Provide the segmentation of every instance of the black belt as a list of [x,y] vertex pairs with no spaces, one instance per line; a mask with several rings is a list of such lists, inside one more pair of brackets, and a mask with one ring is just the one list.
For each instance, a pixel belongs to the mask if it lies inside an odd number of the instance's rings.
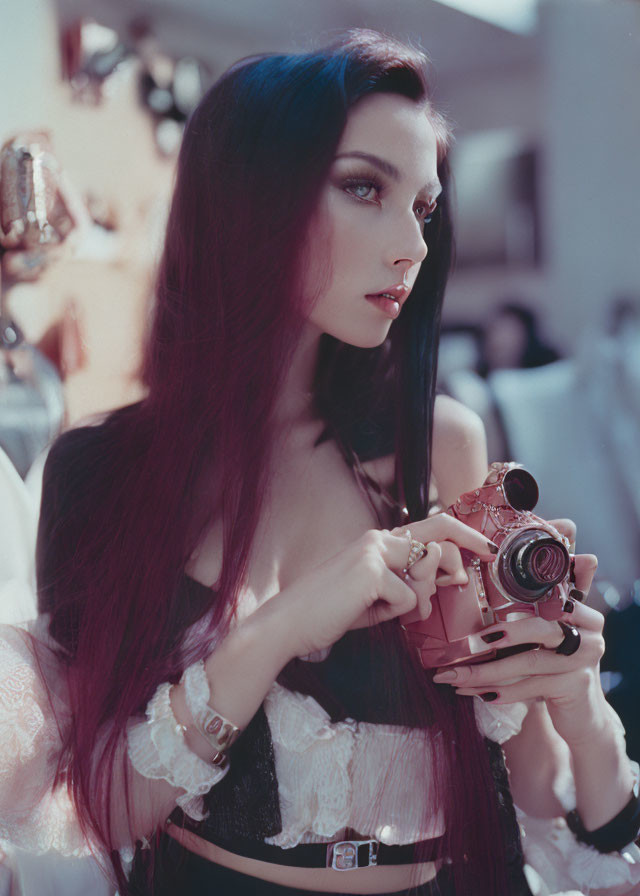
[[344,871],[379,865],[402,865],[435,860],[442,857],[442,849],[443,837],[403,845],[387,845],[374,839],[360,840],[346,840],[323,843],[302,844],[291,848],[283,848],[269,844],[259,840],[247,840],[235,839],[227,843],[216,840],[215,845],[237,855],[281,865],[311,868],[331,868],[335,870]]

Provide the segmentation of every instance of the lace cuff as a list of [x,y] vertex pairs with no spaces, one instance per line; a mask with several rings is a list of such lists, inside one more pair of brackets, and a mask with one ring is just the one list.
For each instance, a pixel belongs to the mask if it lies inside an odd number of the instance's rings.
[[227,768],[214,767],[198,756],[185,744],[182,727],[176,721],[170,702],[170,683],[161,684],[146,709],[147,721],[134,723],[128,727],[128,755],[135,769],[146,778],[165,780],[174,787],[183,789],[185,793],[177,798],[177,803],[192,819],[201,820],[206,816],[201,798],[225,776]]
[[475,715],[477,727],[483,736],[499,744],[503,743],[520,732],[523,723],[528,711],[528,705],[524,702],[494,705],[483,701],[479,696],[474,702]]
[[632,844],[620,853],[602,854],[592,847],[577,841],[568,827],[564,818],[542,819],[528,816],[516,807],[517,816],[521,827],[522,843],[526,861],[541,877],[552,892],[577,889],[586,894],[593,889],[617,887],[623,885],[640,884],[640,849]]

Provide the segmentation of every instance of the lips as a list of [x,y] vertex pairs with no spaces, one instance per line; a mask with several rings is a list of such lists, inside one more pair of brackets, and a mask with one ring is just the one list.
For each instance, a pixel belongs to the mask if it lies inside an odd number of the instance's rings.
[[392,319],[396,319],[401,312],[402,304],[406,298],[409,292],[408,288],[403,285],[390,288],[379,293],[366,295],[366,299],[380,310],[383,314]]
[[367,294],[366,298],[381,298],[386,297],[402,305],[409,293],[410,289],[403,284],[399,284],[386,288],[375,294]]

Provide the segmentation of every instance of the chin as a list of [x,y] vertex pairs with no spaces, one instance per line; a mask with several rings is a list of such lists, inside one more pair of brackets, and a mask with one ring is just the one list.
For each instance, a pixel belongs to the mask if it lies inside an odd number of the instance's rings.
[[344,343],[357,348],[369,349],[376,348],[384,343],[388,335],[390,329],[391,321],[383,327],[367,328],[366,330],[361,327],[356,330],[329,331],[325,331],[330,335]]

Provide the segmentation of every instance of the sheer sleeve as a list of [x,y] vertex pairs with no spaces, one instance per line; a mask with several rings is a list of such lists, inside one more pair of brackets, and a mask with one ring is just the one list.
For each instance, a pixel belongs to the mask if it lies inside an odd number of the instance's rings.
[[[564,815],[553,818],[538,818],[528,815],[516,805],[516,810],[531,889],[535,896],[543,896],[570,893],[589,894],[590,892],[622,887],[622,892],[640,892],[640,849],[632,843],[622,852],[603,854],[592,847],[579,842],[568,827]],[[477,700],[475,705],[477,723],[483,734],[501,744],[519,732],[528,709],[525,703],[493,706]],[[568,764],[554,782],[554,794],[567,813],[576,807],[575,783]],[[624,729],[616,713],[610,708],[612,724],[624,744]],[[637,782],[640,769],[637,763],[631,762]]]
[[[610,888],[629,887],[628,892],[640,892],[640,849],[633,842],[623,851],[604,854],[577,840],[569,828],[564,817],[550,819],[538,818],[528,815],[516,806],[516,811],[521,830],[523,847],[527,863],[542,877],[551,891],[576,889],[585,894]],[[574,782],[570,771],[566,770],[556,782],[554,790],[559,801],[567,813],[576,807],[576,799]],[[632,762],[635,780],[639,779],[639,768],[637,762]],[[622,739],[625,734],[618,719]]]
[[[37,640],[37,633],[2,624],[0,628],[0,790],[0,842],[8,846],[14,845],[39,854],[53,849],[66,855],[87,855],[91,848],[81,833],[66,787],[54,787],[66,714],[64,701],[60,696],[60,682],[55,680],[55,663],[44,643]],[[48,679],[49,693],[45,684],[45,675]]]
[[[25,629],[4,625],[0,626],[0,818],[0,845],[6,849],[17,847],[38,854],[53,850],[67,856],[88,855],[97,851],[96,845],[88,841],[80,828],[69,793],[63,783],[56,784],[59,760],[70,718],[62,667],[47,637],[45,616]],[[147,706],[146,718],[131,719],[120,755],[128,766],[130,803],[135,808],[134,829],[127,838],[128,826],[123,819],[114,819],[113,827],[123,848],[153,830],[177,804],[195,819],[203,819],[202,797],[226,774],[226,769],[213,766],[201,759],[188,748],[171,710],[168,684],[162,684]],[[116,796],[114,805],[125,806],[124,789],[121,800]],[[116,781],[116,795],[125,783]]]

